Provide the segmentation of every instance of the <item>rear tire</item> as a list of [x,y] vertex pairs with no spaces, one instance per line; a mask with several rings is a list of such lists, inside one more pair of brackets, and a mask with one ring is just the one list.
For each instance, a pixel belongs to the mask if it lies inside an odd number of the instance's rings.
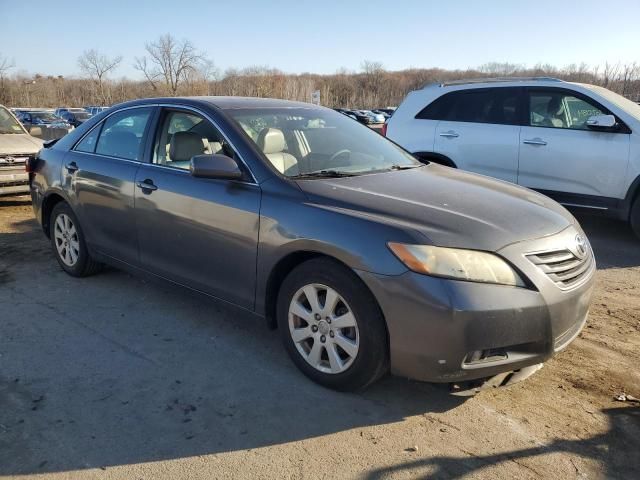
[[632,229],[636,236],[640,239],[640,195],[638,195],[635,200],[632,206],[630,214],[630,225]]
[[102,264],[93,260],[86,246],[83,232],[78,220],[70,206],[65,202],[61,202],[55,205],[51,213],[49,229],[51,245],[55,256],[58,262],[65,272],[74,277],[83,277],[95,274],[102,269]]
[[328,388],[343,391],[355,391],[363,389],[377,380],[388,371],[388,351],[386,325],[376,300],[364,284],[352,271],[335,261],[325,258],[308,260],[292,270],[281,286],[278,297],[277,310],[278,327],[286,349],[295,364],[307,377]]

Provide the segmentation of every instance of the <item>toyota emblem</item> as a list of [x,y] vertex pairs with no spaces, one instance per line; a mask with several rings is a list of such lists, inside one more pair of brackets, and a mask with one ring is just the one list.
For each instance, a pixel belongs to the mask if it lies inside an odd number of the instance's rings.
[[575,238],[575,248],[577,256],[582,259],[586,256],[587,252],[587,242],[585,238],[581,235],[579,233]]
[[5,156],[5,162],[11,164],[13,164],[15,162],[15,158],[11,156],[7,156],[6,158]]

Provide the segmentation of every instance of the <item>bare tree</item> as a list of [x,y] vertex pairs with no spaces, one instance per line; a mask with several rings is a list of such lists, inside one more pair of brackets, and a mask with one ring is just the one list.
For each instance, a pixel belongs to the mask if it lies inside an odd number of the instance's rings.
[[122,56],[118,56],[110,58],[105,55],[100,53],[93,49],[84,52],[78,59],[78,64],[80,68],[95,84],[97,88],[103,104],[109,104],[110,96],[105,88],[106,76],[112,71],[119,66],[122,61]]
[[15,62],[0,54],[0,102],[5,103],[6,101],[5,77],[9,70],[15,67]]
[[616,80],[620,67],[619,63],[615,64],[610,64],[609,62],[605,62],[602,77],[603,75],[603,87],[608,88],[611,83]]
[[622,68],[621,77],[619,80],[622,82],[621,93],[623,95],[627,94],[630,86],[632,83],[637,81],[640,77],[640,67],[634,62],[629,64],[625,64]]
[[203,55],[197,51],[193,44],[187,40],[178,41],[170,34],[164,34],[156,41],[146,44],[146,49],[148,56],[136,57],[134,67],[142,72],[154,90],[158,90],[158,83],[163,82],[166,90],[172,95],[176,95],[182,82],[186,80],[191,73],[198,70],[204,59]]

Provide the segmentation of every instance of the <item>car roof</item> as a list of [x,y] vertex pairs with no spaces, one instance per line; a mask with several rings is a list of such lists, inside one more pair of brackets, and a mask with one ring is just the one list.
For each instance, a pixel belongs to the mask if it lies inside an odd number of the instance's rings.
[[217,96],[193,96],[189,97],[164,97],[140,99],[127,102],[118,105],[117,107],[162,103],[171,104],[178,104],[197,105],[208,104],[224,110],[231,109],[290,108],[324,108],[309,103],[296,101],[277,99],[253,97]]
[[421,90],[438,89],[461,89],[489,87],[502,87],[525,86],[557,86],[568,85],[572,83],[551,77],[498,77],[494,78],[477,78],[465,79],[436,83],[430,83],[423,86]]

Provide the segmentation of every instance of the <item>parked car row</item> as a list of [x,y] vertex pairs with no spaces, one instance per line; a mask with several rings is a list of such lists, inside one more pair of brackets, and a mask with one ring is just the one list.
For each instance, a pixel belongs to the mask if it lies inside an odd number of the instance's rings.
[[394,109],[390,108],[367,110],[334,108],[334,110],[356,120],[361,123],[366,125],[375,124],[383,124],[386,120],[390,118],[393,113]]
[[37,108],[25,108],[19,107],[11,109],[17,118],[31,135],[47,140],[57,139],[61,137],[93,116],[110,107],[90,106],[80,108],[62,107],[57,109]]

